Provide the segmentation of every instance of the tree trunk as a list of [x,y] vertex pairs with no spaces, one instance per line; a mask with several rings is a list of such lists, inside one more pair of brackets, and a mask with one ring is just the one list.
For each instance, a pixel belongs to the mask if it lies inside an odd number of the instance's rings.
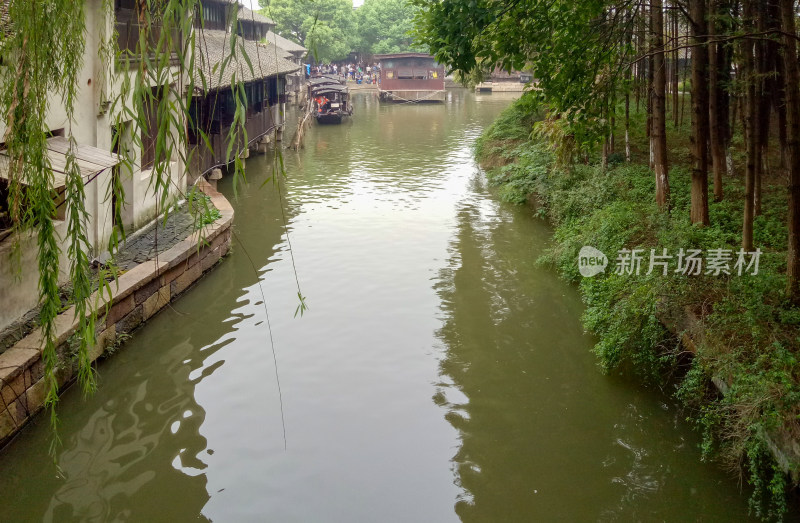
[[631,159],[631,153],[629,132],[630,128],[630,94],[626,92],[625,97],[625,148],[626,162],[630,163]]
[[671,72],[672,92],[672,113],[674,125],[677,128],[679,121],[678,122],[679,110],[679,94],[678,90],[679,80],[679,54],[677,42],[678,42],[679,32],[678,17],[676,13],[673,17],[673,32],[674,42],[673,47],[675,48],[672,54],[673,67]]
[[[641,91],[645,77],[645,67],[642,65],[648,63],[648,61],[644,60],[636,63],[635,88],[636,113],[639,113],[641,97]],[[645,32],[643,17],[638,17],[636,31],[637,35],[636,39],[637,43],[638,54],[641,55],[641,51],[645,49],[645,40],[644,36]]]
[[789,213],[788,222],[789,232],[788,241],[787,288],[788,297],[796,304],[800,303],[800,75],[797,56],[794,0],[780,0],[784,67],[785,77],[787,117],[787,162],[789,169]]
[[708,80],[707,76],[708,62],[707,36],[708,32],[706,18],[707,11],[706,0],[691,0],[690,7],[692,42],[692,152],[693,164],[691,178],[691,220],[693,224],[709,225],[708,198],[708,154],[707,139],[709,134],[708,99]]
[[652,130],[651,141],[653,149],[653,159],[656,183],[656,202],[661,210],[667,210],[669,206],[670,190],[669,186],[667,154],[665,93],[666,85],[666,78],[663,33],[663,12],[661,0],[651,0],[650,12],[651,16],[653,47],[653,79],[652,102]]
[[[754,45],[752,40],[744,39],[742,43],[742,64],[741,73],[746,86],[746,92],[743,110],[746,148],[745,196],[743,222],[742,248],[748,251],[753,251],[754,190],[757,164],[756,159],[757,154],[756,121],[757,112],[756,89],[754,74]],[[744,0],[744,27],[746,32],[752,32],[754,28],[753,21],[755,14],[754,0]]]
[[649,166],[651,170],[655,170],[655,149],[653,128],[654,92],[655,70],[656,66],[654,49],[655,45],[653,22],[653,8],[654,2],[651,1],[651,5],[648,11],[648,23],[649,31],[648,40],[649,44],[648,54],[647,99],[647,134],[649,146]]
[[[610,120],[611,129],[609,139],[610,142],[609,147],[610,154],[614,154],[616,151],[616,136],[615,132],[616,128],[616,120],[615,113],[612,113]],[[617,101],[615,99],[613,107],[615,111]]]
[[[721,91],[719,73],[719,49],[723,45],[712,42],[719,33],[717,30],[718,22],[714,18],[708,23],[710,42],[708,51],[709,63],[709,116],[711,127],[710,138],[714,185],[714,199],[718,202],[723,200],[723,191],[722,180],[726,165],[725,163],[724,140],[723,135],[725,131],[722,127],[719,108]],[[719,13],[721,0],[711,0],[711,13],[713,17]]]
[[[718,65],[718,105],[717,110],[721,141],[725,158],[726,172],[729,176],[733,176],[733,164],[730,146],[732,138],[731,113],[731,97],[730,92],[731,72],[733,60],[733,46],[727,43],[717,45]],[[720,4],[722,17],[720,27],[720,33],[724,35],[731,34],[733,29],[731,21],[723,15],[731,11],[731,0],[721,0]]]
[[684,53],[684,67],[683,76],[684,82],[681,95],[681,108],[679,125],[682,125],[684,120],[685,108],[687,95],[686,86],[686,81],[688,74],[687,72],[689,59],[689,48],[687,47]]
[[[774,44],[765,39],[759,39],[756,44],[757,69],[758,75],[757,92],[758,96],[757,119],[757,141],[756,172],[754,190],[754,214],[758,217],[761,213],[761,190],[763,177],[768,175],[768,150],[772,99],[774,95],[774,81],[772,73],[774,72]],[[757,29],[759,33],[779,29],[773,21],[766,2],[758,2],[757,21]]]
[[[777,115],[779,135],[778,136],[780,147],[780,167],[783,172],[787,169],[787,159],[786,155],[787,141],[787,123],[786,104],[785,73],[784,64],[780,56],[776,56],[776,72],[775,85],[776,93],[774,98],[775,110]],[[780,19],[780,14],[777,18]]]

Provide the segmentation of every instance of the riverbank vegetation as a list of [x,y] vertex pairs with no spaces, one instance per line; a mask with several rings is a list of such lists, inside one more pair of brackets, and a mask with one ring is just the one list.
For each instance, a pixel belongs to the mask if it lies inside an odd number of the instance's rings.
[[[766,435],[798,435],[799,392],[797,327],[800,323],[800,310],[785,298],[786,238],[785,187],[765,185],[765,213],[754,220],[754,238],[761,251],[758,273],[685,275],[677,272],[674,259],[666,276],[659,266],[648,275],[649,251],[676,253],[681,250],[739,249],[743,195],[739,178],[726,179],[727,200],[710,203],[711,226],[694,227],[689,219],[691,179],[687,164],[675,162],[670,172],[673,213],[662,213],[652,197],[656,185],[647,162],[645,136],[632,141],[634,153],[630,163],[614,150],[605,169],[599,154],[590,154],[587,162],[564,164],[551,140],[569,129],[553,130],[554,123],[537,119],[538,108],[526,97],[512,105],[479,140],[476,154],[502,198],[513,203],[532,203],[540,215],[555,224],[555,243],[539,262],[555,266],[564,277],[579,284],[587,307],[583,319],[586,328],[599,336],[595,350],[605,370],[626,369],[651,384],[677,383],[676,396],[686,405],[688,416],[704,434],[703,458],[719,458],[736,470],[742,462],[754,487],[754,508],[769,519],[782,514],[789,485],[781,467],[770,460]],[[586,279],[579,274],[578,257],[582,246],[593,246],[609,257],[609,268],[601,275]],[[643,259],[640,274],[616,274],[616,254],[623,249],[643,249]],[[681,128],[668,127],[668,144],[678,143],[684,139]],[[725,385],[724,396],[714,386],[712,380]],[[631,115],[634,120],[647,118],[644,111]],[[690,344],[680,344],[683,335]]]
[[[585,327],[599,336],[595,351],[606,369],[624,369],[654,383],[677,382],[676,396],[686,405],[689,418],[704,432],[703,457],[716,457],[741,472],[753,486],[752,508],[763,519],[781,519],[800,470],[796,446],[800,433],[800,307],[800,105],[795,2],[788,0],[607,1],[585,2],[527,0],[510,4],[480,1],[466,8],[457,2],[418,0],[418,35],[442,61],[464,76],[498,68],[532,70],[536,79],[534,88],[505,112],[479,141],[477,155],[504,199],[517,202],[531,201],[556,226],[555,243],[541,262],[553,264],[567,278],[579,282],[586,304]],[[578,261],[582,246],[591,246],[608,255],[608,269],[592,278],[580,277]],[[700,268],[689,265],[693,249],[702,257]]]

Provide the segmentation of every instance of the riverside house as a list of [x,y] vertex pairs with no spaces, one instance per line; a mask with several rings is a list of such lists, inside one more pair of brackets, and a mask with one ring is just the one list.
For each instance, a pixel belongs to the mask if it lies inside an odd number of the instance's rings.
[[306,48],[271,31],[266,34],[266,41],[287,52],[285,58],[301,67],[300,71],[287,75],[287,91],[296,95],[301,95],[305,93],[305,87],[306,81],[305,72],[303,69],[303,61],[308,52]]
[[[198,58],[190,109],[189,140],[191,149],[190,181],[206,174],[217,180],[221,175],[221,168],[233,161],[236,155],[247,156],[250,149],[263,149],[274,133],[281,139],[285,117],[287,75],[299,70],[301,66],[286,59],[287,51],[263,41],[275,25],[272,20],[241,6],[236,9],[226,0],[203,0],[204,28],[196,35],[195,48]],[[236,108],[235,97],[237,93],[231,86],[237,82],[242,82],[246,108],[245,120],[246,140],[242,132],[231,133]],[[236,28],[235,45],[231,45],[231,35],[227,28]],[[228,156],[228,147],[231,141],[235,142]],[[200,29],[201,23],[198,19],[195,24],[196,30]],[[230,20],[237,15],[235,23]],[[247,53],[247,59],[243,55],[242,50]]]
[[[155,105],[145,108],[146,130],[127,117],[132,99],[113,101],[123,82],[127,67],[134,69],[142,57],[136,55],[140,29],[136,9],[137,0],[113,0],[114,11],[104,11],[104,0],[77,0],[86,2],[85,47],[75,110],[71,131],[78,145],[78,156],[86,185],[86,209],[88,213],[88,238],[92,257],[104,259],[107,242],[115,224],[112,200],[107,197],[109,184],[115,177],[124,188],[125,200],[122,205],[121,224],[129,235],[149,224],[163,212],[150,186],[156,151],[157,111]],[[165,159],[171,200],[180,200],[188,185],[226,163],[227,138],[233,115],[232,85],[241,81],[247,94],[246,124],[249,140],[234,147],[234,154],[246,155],[248,148],[262,144],[269,132],[282,129],[285,75],[299,69],[298,65],[284,59],[286,52],[266,43],[259,44],[274,25],[270,20],[243,8],[237,10],[231,0],[203,0],[205,24],[195,17],[196,64],[195,91],[187,94],[188,77],[177,59],[172,61],[167,75],[168,85],[150,84],[155,98],[168,97],[173,101],[190,99],[190,107],[196,118],[169,123],[173,145],[181,133],[187,133],[192,161],[187,168],[177,147],[172,147],[172,156]],[[0,143],[0,313],[0,337],[19,328],[23,318],[38,305],[37,245],[34,231],[14,232],[7,213],[8,175]],[[55,198],[63,200],[67,118],[59,95],[53,92],[46,120],[49,131],[49,156],[53,169]],[[115,31],[124,60],[117,60],[109,66],[99,56],[100,43]],[[225,28],[237,30],[237,52],[244,47],[253,66],[252,72],[241,54],[221,68],[231,48]],[[9,0],[0,0],[0,22],[4,31],[13,31],[13,20],[7,19]],[[66,239],[66,210],[63,205],[58,208],[57,234]],[[12,264],[9,260],[16,243],[20,246],[21,263]],[[67,260],[65,254],[60,261],[62,269],[60,283],[67,283]],[[198,133],[199,128],[205,131],[214,150],[209,151]],[[132,161],[127,164],[121,163],[116,153],[124,150]],[[158,23],[151,24],[151,34],[159,33]],[[119,141],[114,143],[115,129],[119,129]],[[5,130],[5,122],[0,121],[0,136]],[[7,66],[0,74],[14,73]],[[183,43],[192,35],[179,35]],[[237,21],[233,24],[231,17],[238,11]]]
[[384,101],[409,102],[443,102],[445,98],[445,74],[444,67],[436,62],[433,56],[424,53],[406,52],[407,53],[379,54],[373,57],[380,62],[380,99]]
[[[112,101],[125,73],[122,62],[109,65],[100,58],[98,51],[102,42],[117,29],[120,46],[134,64],[138,58],[133,43],[138,41],[138,21],[133,14],[134,0],[115,0],[113,12],[104,11],[103,0],[81,0],[85,2],[85,47],[71,131],[78,145],[77,154],[85,184],[85,206],[88,213],[88,239],[92,257],[102,257],[115,222],[113,203],[106,195],[113,177],[117,177],[124,188],[126,197],[122,210],[122,225],[130,232],[150,222],[160,211],[152,191],[148,191],[149,175],[153,167],[154,136],[139,129],[130,119],[118,118],[124,111],[123,103],[113,107]],[[0,318],[0,333],[10,328],[38,304],[38,281],[36,240],[34,231],[14,233],[6,214],[6,220],[0,223]],[[52,93],[46,123],[49,129],[48,154],[53,171],[53,192],[57,199],[63,200],[65,181],[64,169],[67,144],[65,133],[69,123],[59,95]],[[176,153],[167,161],[172,195],[177,198],[185,183],[185,172]],[[0,207],[5,207],[8,196],[7,171],[0,162]],[[56,232],[62,239],[66,238],[65,205],[59,205],[57,212]],[[133,161],[127,166],[121,165],[115,151],[125,147]],[[21,263],[11,263],[9,256],[18,240],[20,248]],[[182,74],[179,67],[175,66],[169,70],[169,77],[177,84]],[[66,283],[68,261],[63,254],[60,261],[62,269],[61,282]],[[115,122],[122,126],[119,144],[113,144]],[[0,0],[1,11],[7,13],[9,0]],[[14,20],[7,20],[6,31],[14,31]],[[0,134],[5,133],[5,121],[0,121]],[[176,96],[173,89],[167,89],[166,96]],[[14,73],[6,69],[2,74]],[[62,253],[67,250],[62,243]]]

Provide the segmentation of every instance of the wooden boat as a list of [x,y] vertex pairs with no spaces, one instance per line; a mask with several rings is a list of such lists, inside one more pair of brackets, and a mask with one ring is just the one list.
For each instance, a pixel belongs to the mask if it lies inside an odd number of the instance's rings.
[[309,94],[312,89],[324,85],[346,85],[346,78],[342,76],[336,75],[320,75],[316,76],[312,76],[308,81]]
[[342,85],[338,83],[323,83],[315,86],[311,88],[311,98],[313,105],[313,114],[319,123],[341,123],[344,118],[352,115],[353,110],[349,97],[349,91],[346,85]]

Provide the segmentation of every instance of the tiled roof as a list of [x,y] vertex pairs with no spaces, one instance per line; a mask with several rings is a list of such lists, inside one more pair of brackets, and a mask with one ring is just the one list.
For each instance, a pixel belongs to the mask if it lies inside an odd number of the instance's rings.
[[295,57],[293,54],[280,47],[273,45],[275,44],[261,42],[259,44],[262,48],[267,50],[268,52],[275,53],[277,49],[278,56],[294,63]]
[[375,54],[374,57],[376,59],[384,59],[407,58],[434,58],[433,56],[427,53],[413,52],[402,52],[404,53],[380,54]]
[[268,24],[274,27],[276,25],[274,21],[269,18],[240,5],[238,11],[238,20],[250,20],[259,23]]
[[266,36],[267,41],[274,44],[279,47],[291,53],[307,52],[307,49],[301,45],[294,42],[274,33],[273,31],[269,31]]
[[[253,41],[236,36],[236,56],[232,59],[228,60],[223,71],[223,63],[230,54],[231,48],[230,41],[231,35],[222,30],[198,30],[195,41],[195,49],[197,60],[194,77],[195,88],[203,90],[203,78],[205,78],[205,87],[207,91],[231,86],[234,73],[237,81],[248,82],[261,78],[290,73],[299,70],[300,66],[286,60],[280,49],[270,46],[263,46]],[[243,46],[252,66],[252,71],[241,51]]]
[[10,0],[0,0],[0,34],[5,34],[9,32],[11,24],[11,21],[9,15],[9,8]]

